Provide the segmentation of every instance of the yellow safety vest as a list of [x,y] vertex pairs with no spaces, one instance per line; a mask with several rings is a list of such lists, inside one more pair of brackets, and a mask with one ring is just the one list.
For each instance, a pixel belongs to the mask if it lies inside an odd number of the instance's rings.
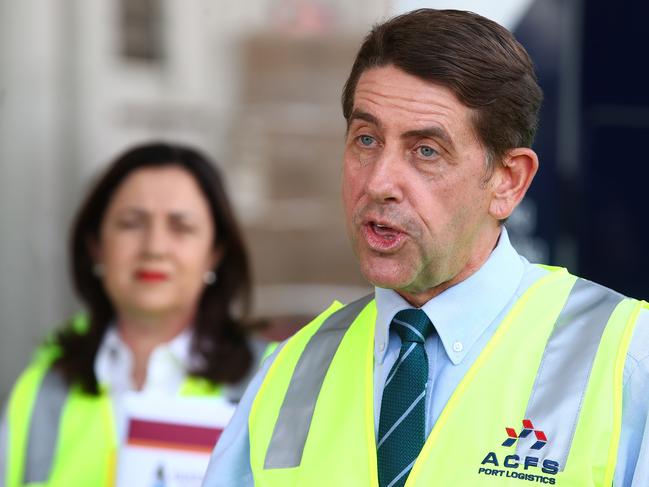
[[[50,367],[57,352],[56,347],[44,347],[18,379],[9,399],[7,413],[8,436],[6,470],[5,487],[113,487],[117,453],[117,438],[110,395],[104,391],[94,397],[83,392],[76,386],[68,386],[57,371]],[[205,379],[189,377],[179,392],[183,396],[221,396],[221,388]],[[82,331],[84,327],[84,315],[76,317],[75,329]]]
[[[508,487],[543,484],[570,487],[593,486],[610,487],[614,474],[621,423],[622,377],[626,354],[638,313],[647,304],[627,298],[601,286],[570,275],[563,269],[555,269],[538,281],[518,300],[455,390],[433,428],[407,480],[406,486]],[[295,336],[280,350],[254,400],[249,418],[251,466],[256,487],[378,486],[373,405],[373,369],[376,308],[371,296],[344,307],[336,303]]]

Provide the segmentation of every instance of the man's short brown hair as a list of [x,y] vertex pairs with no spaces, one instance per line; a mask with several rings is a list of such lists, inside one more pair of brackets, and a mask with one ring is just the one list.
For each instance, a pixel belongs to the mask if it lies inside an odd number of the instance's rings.
[[443,86],[451,90],[462,103],[474,110],[474,129],[487,151],[490,175],[495,161],[501,160],[508,150],[517,147],[530,147],[534,138],[542,96],[529,55],[508,30],[494,22],[471,12],[452,10],[419,9],[393,18],[374,27],[362,44],[344,88],[342,99],[343,113],[348,123],[353,109],[355,89],[361,74],[371,68],[392,65],[411,75]]

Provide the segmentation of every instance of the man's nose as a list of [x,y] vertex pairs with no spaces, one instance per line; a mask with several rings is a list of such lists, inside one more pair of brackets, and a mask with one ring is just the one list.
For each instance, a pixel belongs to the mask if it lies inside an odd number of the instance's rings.
[[370,166],[368,176],[366,183],[366,192],[375,202],[399,202],[403,199],[402,184],[402,179],[404,170],[403,165],[396,151],[390,150],[384,150],[375,160],[370,162]]

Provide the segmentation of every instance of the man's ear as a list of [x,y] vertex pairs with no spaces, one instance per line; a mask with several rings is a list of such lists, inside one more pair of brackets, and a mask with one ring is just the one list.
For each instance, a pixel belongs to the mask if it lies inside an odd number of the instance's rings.
[[490,183],[493,194],[489,209],[489,214],[499,221],[508,218],[525,195],[538,169],[538,158],[535,152],[529,148],[516,148],[509,151],[495,169]]

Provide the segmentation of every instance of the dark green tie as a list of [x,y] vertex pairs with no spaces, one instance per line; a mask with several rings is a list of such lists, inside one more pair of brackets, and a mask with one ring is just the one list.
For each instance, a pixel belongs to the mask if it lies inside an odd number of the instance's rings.
[[397,313],[391,323],[391,329],[399,335],[402,343],[399,356],[387,377],[382,397],[377,448],[378,471],[380,487],[398,487],[403,486],[425,441],[425,397],[428,374],[428,361],[424,345],[425,340],[434,330],[432,323],[421,309],[407,309]]

